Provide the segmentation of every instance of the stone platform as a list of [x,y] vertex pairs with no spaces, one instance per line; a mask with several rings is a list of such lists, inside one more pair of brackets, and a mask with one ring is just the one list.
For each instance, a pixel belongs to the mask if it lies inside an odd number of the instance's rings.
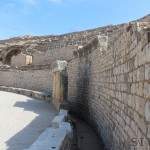
[[46,103],[46,102],[35,99],[25,96],[7,92],[1,91],[0,92],[0,150],[21,150],[29,148],[41,134],[44,130],[50,126],[50,123],[54,117],[57,113],[52,104]]

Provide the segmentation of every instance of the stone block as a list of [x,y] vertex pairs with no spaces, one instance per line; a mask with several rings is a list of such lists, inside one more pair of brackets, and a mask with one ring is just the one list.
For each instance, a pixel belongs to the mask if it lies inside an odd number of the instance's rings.
[[150,125],[148,123],[148,129],[147,134],[147,138],[150,138]]
[[[138,125],[144,135],[146,135],[147,127],[146,123],[144,119],[145,118],[140,118],[140,121],[139,119]],[[142,137],[142,136],[141,135],[141,137]]]
[[45,130],[40,136],[32,145],[28,150],[54,150],[54,149],[56,150],[60,150],[63,145],[65,139],[69,132],[70,134],[70,131],[67,132],[64,128],[59,128],[55,129],[53,128],[49,128]]
[[61,71],[66,69],[67,65],[67,63],[68,62],[64,61],[57,60],[57,61],[53,63],[51,68],[53,72]]
[[140,97],[136,97],[136,102],[135,109],[140,115],[144,117],[144,111],[145,107],[144,109],[145,105],[145,99]]
[[68,114],[68,110],[60,109],[59,114],[60,115],[64,115],[66,118]]
[[138,68],[137,73],[137,81],[143,81],[145,78],[145,67],[144,66],[140,66],[142,67]]
[[146,58],[145,58],[147,63],[149,63],[150,61],[150,44],[147,44],[144,49],[145,49],[146,53]]
[[127,98],[128,102],[128,104],[131,108],[132,105],[132,102],[133,98],[132,100],[132,95],[128,94],[128,100]]
[[64,122],[65,120],[65,115],[58,115],[52,120],[51,125],[51,127],[55,128],[59,128],[59,126],[60,122]]
[[150,80],[150,64],[145,64],[145,80]]
[[61,129],[66,131],[70,139],[74,137],[73,136],[72,128],[70,124],[71,123],[65,122],[60,122],[59,127]]
[[150,97],[150,84],[148,82],[144,82],[144,97],[146,98]]
[[150,99],[147,99],[145,106],[145,119],[148,121],[150,121]]

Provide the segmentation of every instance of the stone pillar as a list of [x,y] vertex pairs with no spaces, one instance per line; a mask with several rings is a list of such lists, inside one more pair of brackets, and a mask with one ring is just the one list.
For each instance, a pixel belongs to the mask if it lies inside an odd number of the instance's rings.
[[53,84],[53,88],[52,101],[56,108],[58,110],[62,108],[68,109],[67,98],[68,87],[68,83],[67,66],[67,62],[65,61],[60,61],[58,60],[52,64],[52,72],[54,73]]

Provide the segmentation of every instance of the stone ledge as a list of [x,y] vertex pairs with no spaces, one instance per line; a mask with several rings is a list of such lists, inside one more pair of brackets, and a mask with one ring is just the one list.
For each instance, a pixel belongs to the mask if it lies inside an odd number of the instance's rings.
[[32,97],[37,99],[44,100],[48,102],[50,102],[50,95],[46,94],[48,93],[36,91],[25,89],[20,88],[8,87],[4,86],[0,86],[0,91],[4,91],[9,92],[20,94]]
[[[40,136],[31,146],[29,149],[25,149],[28,150],[60,150],[69,150],[71,147],[72,142],[73,138],[73,131],[71,126],[70,123],[66,122],[64,122],[64,118],[66,114],[68,114],[69,113],[65,110],[60,110],[59,115],[54,118],[52,122],[54,122],[59,121],[57,122],[58,126],[57,127],[53,126],[49,128],[46,129]],[[60,117],[58,116],[64,116],[62,117],[58,118]]]
[[63,115],[59,115],[55,116],[55,117],[51,123],[51,127],[54,128],[59,128],[60,122],[64,122],[65,120],[65,116]]
[[68,115],[68,111],[63,109],[62,108],[59,112],[59,115],[64,115],[66,118]]

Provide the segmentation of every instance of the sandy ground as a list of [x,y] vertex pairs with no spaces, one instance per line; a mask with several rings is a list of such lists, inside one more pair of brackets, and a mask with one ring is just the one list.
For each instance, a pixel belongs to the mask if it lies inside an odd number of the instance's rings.
[[52,105],[43,101],[38,100],[25,96],[7,92],[4,92],[0,91],[0,150],[22,150],[26,148],[29,148],[30,146],[46,128],[49,127],[51,120],[53,119],[57,112],[56,111]]

